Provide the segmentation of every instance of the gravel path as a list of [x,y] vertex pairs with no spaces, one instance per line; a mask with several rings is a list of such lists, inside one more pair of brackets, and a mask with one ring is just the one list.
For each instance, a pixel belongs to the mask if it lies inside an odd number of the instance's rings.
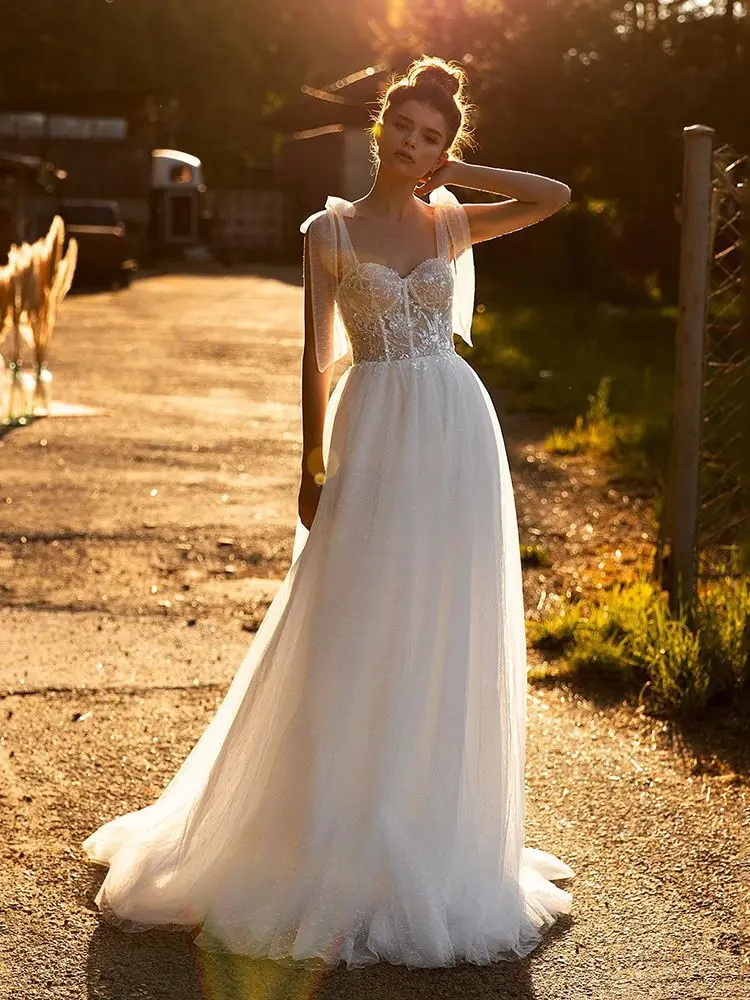
[[[73,296],[66,302],[52,352],[56,394],[66,401],[106,408],[104,416],[39,420],[0,439],[0,998],[210,1000],[246,998],[473,998],[743,1000],[750,997],[750,827],[747,753],[731,742],[715,757],[705,732],[677,738],[671,727],[596,692],[549,680],[528,686],[527,844],[556,852],[574,868],[574,908],[530,958],[515,964],[412,971],[383,964],[365,970],[312,973],[249,960],[220,960],[195,950],[185,934],[121,934],[98,922],[92,900],[104,872],[84,860],[78,844],[89,832],[114,814],[150,803],[170,778],[213,713],[289,563],[296,506],[299,430],[300,291],[294,270],[259,268],[250,274],[143,276],[126,292]],[[583,461],[548,461],[539,450],[539,429],[530,419],[501,413],[514,474],[523,541],[542,543],[555,557],[552,569],[526,571],[528,613],[541,613],[557,595],[627,571],[651,536],[648,511],[639,499],[620,494]]]

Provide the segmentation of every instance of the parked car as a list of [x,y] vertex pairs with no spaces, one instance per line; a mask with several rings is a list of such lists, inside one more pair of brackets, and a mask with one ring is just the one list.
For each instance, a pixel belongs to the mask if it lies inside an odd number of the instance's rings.
[[137,265],[130,253],[125,224],[122,219],[118,202],[111,200],[87,199],[61,199],[59,212],[64,221],[67,237],[74,236],[78,244],[78,257],[76,271],[76,280],[83,283],[113,285],[126,288]]

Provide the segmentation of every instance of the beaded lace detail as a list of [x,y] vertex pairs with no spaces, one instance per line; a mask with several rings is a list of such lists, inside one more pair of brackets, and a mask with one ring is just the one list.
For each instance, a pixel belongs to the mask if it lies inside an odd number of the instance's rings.
[[354,203],[330,194],[323,210],[308,216],[299,227],[306,236],[304,267],[309,286],[315,357],[318,370],[324,372],[352,349],[354,362],[428,358],[438,354],[457,356],[447,326],[472,347],[471,327],[474,305],[475,279],[471,236],[467,215],[460,201],[443,185],[430,192],[429,200],[433,210],[437,250],[436,257],[423,260],[410,274],[403,276],[389,266],[376,262],[359,261],[352,245],[344,219],[357,215]]
[[437,256],[423,260],[404,277],[391,267],[375,262],[360,262],[357,258],[344,221],[337,215],[342,259],[342,274],[337,291],[337,301],[351,342],[353,362],[393,361],[456,353],[452,333],[452,300],[454,284],[445,229],[436,212],[436,228]]

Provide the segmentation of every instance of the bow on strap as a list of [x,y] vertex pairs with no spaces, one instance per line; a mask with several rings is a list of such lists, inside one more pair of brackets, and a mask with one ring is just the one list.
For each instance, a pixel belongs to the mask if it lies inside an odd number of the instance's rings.
[[333,195],[329,195],[326,200],[325,207],[330,208],[342,215],[349,217],[355,215],[355,207],[352,202],[340,197]]
[[314,213],[304,220],[300,226],[300,232],[306,233],[313,220],[330,210],[341,215],[349,217],[355,214],[355,207],[352,202],[340,197],[333,195],[329,195],[326,200],[324,209]]

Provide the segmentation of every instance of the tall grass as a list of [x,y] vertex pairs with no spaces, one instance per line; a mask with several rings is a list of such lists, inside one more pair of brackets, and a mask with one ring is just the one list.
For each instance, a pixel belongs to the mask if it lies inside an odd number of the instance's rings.
[[724,697],[731,699],[750,683],[750,579],[726,579],[705,587],[698,595],[691,616],[670,612],[667,596],[654,583],[643,576],[634,583],[599,592],[590,602],[566,603],[553,617],[526,623],[531,646],[565,658],[566,672],[573,676],[617,679],[639,696],[652,711],[693,715]]

